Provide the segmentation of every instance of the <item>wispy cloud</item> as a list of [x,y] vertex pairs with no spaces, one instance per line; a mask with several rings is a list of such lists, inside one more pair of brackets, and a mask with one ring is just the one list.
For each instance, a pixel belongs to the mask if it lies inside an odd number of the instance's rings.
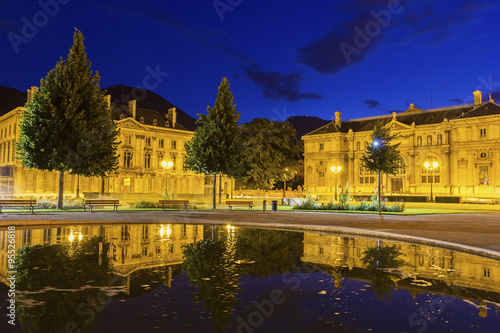
[[375,100],[365,100],[363,101],[366,105],[367,103],[368,108],[376,108],[382,104],[379,101]]
[[301,87],[302,75],[298,72],[292,72],[288,74],[283,74],[273,71],[265,71],[261,70],[256,66],[254,66],[245,70],[250,79],[254,81],[259,86],[262,88],[263,95],[274,100],[283,99],[290,102],[295,102],[304,99],[321,99],[322,95],[315,93],[301,93]]
[[[442,42],[452,37],[457,28],[465,25],[474,20],[478,12],[483,11],[492,6],[499,6],[492,0],[469,0],[453,2],[442,0],[428,0],[416,1],[404,0],[400,1],[398,9],[392,12],[388,11],[389,0],[364,0],[352,2],[342,2],[337,9],[343,13],[330,31],[323,36],[314,40],[309,45],[296,49],[296,62],[304,64],[323,74],[334,74],[345,68],[365,60],[379,45],[399,43],[419,43],[425,45]],[[341,21],[345,16],[350,21]],[[370,36],[369,27],[373,28]]]

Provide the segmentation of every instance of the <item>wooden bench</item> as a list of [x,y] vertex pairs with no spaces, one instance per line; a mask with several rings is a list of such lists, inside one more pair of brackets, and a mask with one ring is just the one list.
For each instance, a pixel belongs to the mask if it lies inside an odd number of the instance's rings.
[[0,202],[0,215],[2,212],[2,208],[5,207],[14,207],[18,208],[23,207],[29,207],[30,211],[33,215],[34,211],[32,210],[34,209],[37,203],[35,199],[1,199]]
[[253,205],[253,201],[234,200],[233,200],[229,201],[226,201],[226,205],[228,206],[228,210],[231,211],[232,211],[232,206],[243,205],[247,205],[249,206],[249,210],[252,210]]
[[[165,211],[165,207],[171,205],[183,205],[184,207],[184,211],[187,211],[187,206],[190,205],[189,200],[159,200],[159,205],[163,206],[162,207],[162,211]],[[193,208],[194,211],[196,208],[194,204],[192,204]]]
[[117,212],[117,209],[119,204],[119,200],[112,200],[106,199],[108,200],[90,199],[86,199],[84,202],[84,210],[85,212],[87,207],[89,208],[89,212],[93,212],[93,206],[114,206],[114,211]]

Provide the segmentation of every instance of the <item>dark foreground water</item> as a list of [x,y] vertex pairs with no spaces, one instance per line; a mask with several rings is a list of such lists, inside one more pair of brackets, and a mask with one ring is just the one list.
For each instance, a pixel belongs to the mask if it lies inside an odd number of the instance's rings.
[[87,226],[81,225],[0,231],[0,332],[320,332],[500,332],[500,262],[459,252],[417,245],[343,236],[241,228],[169,224],[153,224]]

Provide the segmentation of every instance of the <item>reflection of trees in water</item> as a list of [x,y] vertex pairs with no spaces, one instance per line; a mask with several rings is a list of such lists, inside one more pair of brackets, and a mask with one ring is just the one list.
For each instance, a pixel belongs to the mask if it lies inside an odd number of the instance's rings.
[[[70,244],[62,244],[26,246],[19,249],[16,258],[16,293],[18,304],[24,304],[16,309],[22,328],[28,332],[64,332],[68,331],[89,332],[94,325],[96,317],[100,314],[109,295],[117,292],[112,288],[105,288],[112,285],[108,259],[106,255],[110,244],[104,241],[104,237],[93,237],[93,238]],[[99,252],[100,243],[103,244]]]
[[183,269],[190,279],[192,285],[199,289],[194,294],[196,302],[203,302],[203,306],[211,311],[213,323],[214,332],[223,332],[229,323],[230,315],[236,303],[236,293],[239,288],[238,276],[236,265],[236,247],[234,234],[230,233],[226,237],[219,240],[206,239],[193,244],[186,245],[183,249],[185,260],[183,264]]
[[249,274],[254,277],[263,277],[290,272],[301,262],[300,259],[303,254],[303,234],[294,232],[272,230],[252,229],[240,229],[238,236],[238,252],[239,259],[247,259],[256,262],[250,265],[243,265],[242,270],[242,274]]
[[400,280],[402,275],[396,270],[404,264],[404,259],[397,258],[402,254],[395,245],[380,246],[380,241],[379,245],[374,247],[370,247],[364,252],[364,256],[361,260],[366,267],[369,274],[372,280],[372,287],[379,300],[391,302],[392,300],[392,288],[396,286],[395,281]]

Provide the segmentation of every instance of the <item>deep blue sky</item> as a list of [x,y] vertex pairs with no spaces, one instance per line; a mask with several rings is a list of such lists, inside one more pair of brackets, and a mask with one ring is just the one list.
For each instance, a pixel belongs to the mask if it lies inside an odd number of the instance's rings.
[[[214,103],[221,77],[228,77],[242,122],[261,116],[284,121],[289,115],[309,115],[329,119],[338,108],[345,119],[384,114],[388,112],[406,110],[410,102],[423,109],[433,108],[472,102],[472,91],[478,89],[487,94],[491,91],[492,72],[496,91],[500,91],[500,65],[499,61],[500,2],[484,0],[449,1],[441,0],[398,1],[378,0],[346,1],[251,0],[117,1],[50,0],[32,1],[2,0],[0,4],[0,85],[13,87],[23,91],[39,82],[61,57],[66,57],[71,46],[74,26],[82,31],[92,68],[100,71],[102,88],[117,84],[142,87],[149,70],[157,69],[162,72],[159,83],[147,78],[153,91],[194,116]],[[57,13],[51,5],[46,15],[40,3],[58,3]],[[373,36],[363,40],[357,31],[367,30]],[[36,32],[26,27],[34,22],[39,25]],[[379,24],[375,17],[380,13]]]

